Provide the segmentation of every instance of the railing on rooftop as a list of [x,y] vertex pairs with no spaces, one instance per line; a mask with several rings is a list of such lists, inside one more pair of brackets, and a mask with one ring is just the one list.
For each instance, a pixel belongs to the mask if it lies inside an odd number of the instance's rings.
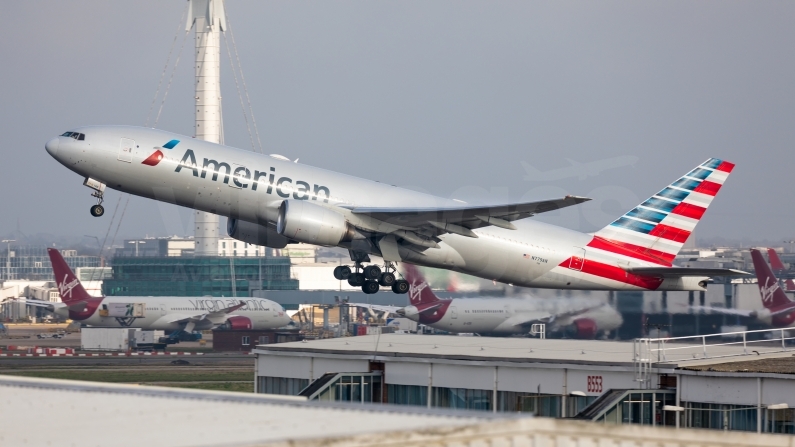
[[729,332],[703,335],[679,337],[653,338],[639,338],[634,340],[633,351],[633,359],[635,366],[636,380],[643,385],[649,385],[651,367],[653,363],[680,361],[699,359],[713,359],[789,351],[795,348],[787,345],[787,340],[795,340],[788,332],[789,328]]

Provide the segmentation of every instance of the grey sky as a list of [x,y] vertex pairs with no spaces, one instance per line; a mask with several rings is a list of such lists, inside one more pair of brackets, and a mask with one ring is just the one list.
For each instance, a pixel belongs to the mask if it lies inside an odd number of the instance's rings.
[[[605,224],[707,158],[719,156],[738,165],[697,230],[698,237],[792,239],[792,173],[795,102],[794,2],[671,1],[657,2],[474,2],[462,1],[324,2],[228,0],[228,12],[266,152],[283,154],[304,163],[451,197],[477,202],[531,199],[568,193],[593,197],[595,201],[559,214],[535,217],[589,232]],[[90,192],[81,179],[49,157],[42,146],[51,137],[75,126],[90,124],[143,125],[185,3],[175,0],[123,2],[52,1],[5,2],[0,52],[2,146],[0,235],[20,227],[27,234],[104,235],[120,193],[108,192],[104,219],[89,216]],[[119,235],[190,233],[189,212],[144,199],[132,198]],[[158,128],[193,135],[192,90],[193,40],[189,35]],[[600,175],[538,183],[526,181],[522,161],[542,171],[570,166],[567,159],[586,162],[620,156],[638,156],[636,164],[603,171]],[[226,143],[251,148],[224,49],[222,70]]]

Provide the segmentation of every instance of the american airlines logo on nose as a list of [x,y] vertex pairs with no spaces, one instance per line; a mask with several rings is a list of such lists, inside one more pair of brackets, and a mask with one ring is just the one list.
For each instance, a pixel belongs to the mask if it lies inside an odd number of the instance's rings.
[[[143,159],[142,164],[150,166],[156,166],[164,157],[163,152],[159,149],[158,149],[144,160]],[[181,141],[177,140],[171,140],[162,146],[163,149],[172,149]]]

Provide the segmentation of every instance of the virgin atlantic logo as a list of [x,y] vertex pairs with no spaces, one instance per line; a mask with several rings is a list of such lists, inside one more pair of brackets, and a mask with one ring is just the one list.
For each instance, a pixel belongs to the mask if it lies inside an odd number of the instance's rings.
[[771,286],[770,281],[773,279],[767,276],[765,285],[760,285],[760,290],[762,297],[762,301],[765,303],[771,302],[773,298],[774,293],[779,289],[779,285],[776,281]]
[[71,281],[67,283],[68,275],[66,273],[62,282],[58,284],[59,293],[62,299],[67,295],[72,299],[72,290],[80,284],[77,278],[75,278]]
[[409,293],[410,295],[410,301],[412,303],[421,301],[421,295],[422,291],[428,287],[428,283],[424,281],[418,284],[414,283],[411,284]]

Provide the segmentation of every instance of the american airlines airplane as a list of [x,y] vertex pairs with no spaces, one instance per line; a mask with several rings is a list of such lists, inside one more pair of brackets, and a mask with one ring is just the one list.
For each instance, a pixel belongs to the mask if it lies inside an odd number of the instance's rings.
[[284,327],[293,322],[280,305],[270,300],[258,298],[239,299],[203,297],[189,298],[183,297],[93,297],[88,294],[61,255],[57,250],[50,248],[48,250],[62,303],[27,300],[27,304],[47,308],[57,314],[93,327],[126,327],[150,330],[183,330],[187,332],[212,329],[221,326],[231,329],[274,329]]
[[393,313],[434,328],[455,333],[476,333],[482,335],[501,335],[528,334],[533,324],[545,324],[547,333],[559,333],[573,338],[592,339],[599,335],[604,335],[618,328],[623,322],[621,315],[609,305],[586,300],[575,301],[570,299],[553,301],[554,307],[539,305],[539,301],[549,302],[549,300],[538,300],[517,298],[496,298],[498,297],[440,299],[434,294],[426,280],[415,266],[404,263],[402,267],[406,279],[410,284],[409,298],[411,303],[405,307],[399,307],[363,304],[349,304],[355,306]]
[[[527,219],[536,214],[578,204],[590,199],[573,196],[531,202],[476,206],[291,162],[282,156],[268,156],[154,129],[122,126],[93,126],[74,129],[46,142],[47,153],[82,177],[99,202],[90,209],[93,216],[102,216],[104,191],[108,188],[228,217],[228,235],[244,242],[278,248],[297,242],[348,249],[354,265],[336,268],[335,277],[372,294],[387,286],[397,293],[408,293],[408,281],[395,278],[396,261],[447,269],[513,285],[542,288],[606,290],[704,290],[709,277],[745,274],[732,269],[679,268],[671,263],[732,170],[733,163],[710,158],[598,232],[584,233]],[[368,264],[371,254],[385,259],[383,265]]]

